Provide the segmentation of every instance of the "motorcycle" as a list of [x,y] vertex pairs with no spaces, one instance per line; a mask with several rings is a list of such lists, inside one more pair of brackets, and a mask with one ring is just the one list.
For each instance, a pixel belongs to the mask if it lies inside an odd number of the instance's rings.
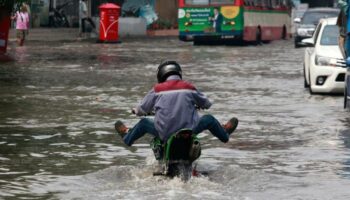
[[65,7],[72,3],[73,2],[67,2],[61,5],[55,7],[57,8],[50,7],[49,17],[49,25],[52,27],[70,27],[70,25],[67,17],[64,10]]
[[[200,157],[201,153],[201,146],[200,141],[196,134],[193,133],[192,129],[181,129],[170,136],[167,141],[163,142],[158,137],[154,137],[150,142],[150,146],[153,151],[155,157],[160,167],[160,171],[153,172],[153,176],[163,176],[171,178],[178,177],[185,182],[189,180],[193,176],[201,176],[199,175],[207,176],[209,172],[201,171],[197,171],[194,161]],[[156,112],[152,111],[144,116],[154,116]],[[135,110],[133,108],[130,113],[135,114]],[[201,109],[197,106],[195,106],[197,110]]]
[[193,133],[191,129],[182,129],[175,133],[163,144],[160,139],[156,137],[152,140],[150,144],[156,159],[161,167],[161,171],[152,173],[155,176],[166,176],[171,178],[176,177],[180,177],[182,181],[186,181],[190,179],[192,175],[196,176],[199,174],[193,166],[193,162],[200,157],[201,153],[201,149],[200,142],[197,136]]

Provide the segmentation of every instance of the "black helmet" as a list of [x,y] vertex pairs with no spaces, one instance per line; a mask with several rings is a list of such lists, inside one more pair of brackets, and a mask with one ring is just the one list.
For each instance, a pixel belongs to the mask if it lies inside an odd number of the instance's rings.
[[158,66],[157,76],[158,82],[161,83],[165,81],[171,75],[179,75],[182,80],[182,71],[180,65],[175,61],[166,61],[162,63]]

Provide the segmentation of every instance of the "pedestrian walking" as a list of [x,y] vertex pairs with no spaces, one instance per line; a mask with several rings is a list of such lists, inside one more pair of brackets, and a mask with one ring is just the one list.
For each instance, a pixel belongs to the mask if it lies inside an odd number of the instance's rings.
[[19,11],[16,12],[14,16],[12,16],[12,20],[16,20],[16,32],[17,42],[19,46],[23,46],[26,37],[29,33],[29,18],[28,7],[24,4],[22,4]]
[[85,23],[88,22],[92,27],[94,32],[96,32],[96,28],[95,24],[91,18],[89,17],[88,12],[86,1],[88,0],[80,0],[79,5],[79,14],[81,25],[79,36],[82,37],[84,32],[85,34],[86,32],[86,28]]

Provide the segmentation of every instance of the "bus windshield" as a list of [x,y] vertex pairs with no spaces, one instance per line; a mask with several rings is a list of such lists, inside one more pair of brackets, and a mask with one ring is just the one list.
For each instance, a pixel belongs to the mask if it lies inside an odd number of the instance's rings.
[[188,5],[208,5],[213,4],[217,5],[230,4],[234,4],[235,0],[185,0],[185,4]]

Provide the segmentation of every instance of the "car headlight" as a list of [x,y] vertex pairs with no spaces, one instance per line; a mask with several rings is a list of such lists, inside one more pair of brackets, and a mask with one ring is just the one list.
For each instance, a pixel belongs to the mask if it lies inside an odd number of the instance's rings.
[[307,36],[308,34],[306,29],[298,29],[297,31],[298,35],[303,36]]
[[335,66],[337,65],[337,61],[336,59],[327,57],[321,56],[316,55],[315,60],[315,64],[318,66]]

